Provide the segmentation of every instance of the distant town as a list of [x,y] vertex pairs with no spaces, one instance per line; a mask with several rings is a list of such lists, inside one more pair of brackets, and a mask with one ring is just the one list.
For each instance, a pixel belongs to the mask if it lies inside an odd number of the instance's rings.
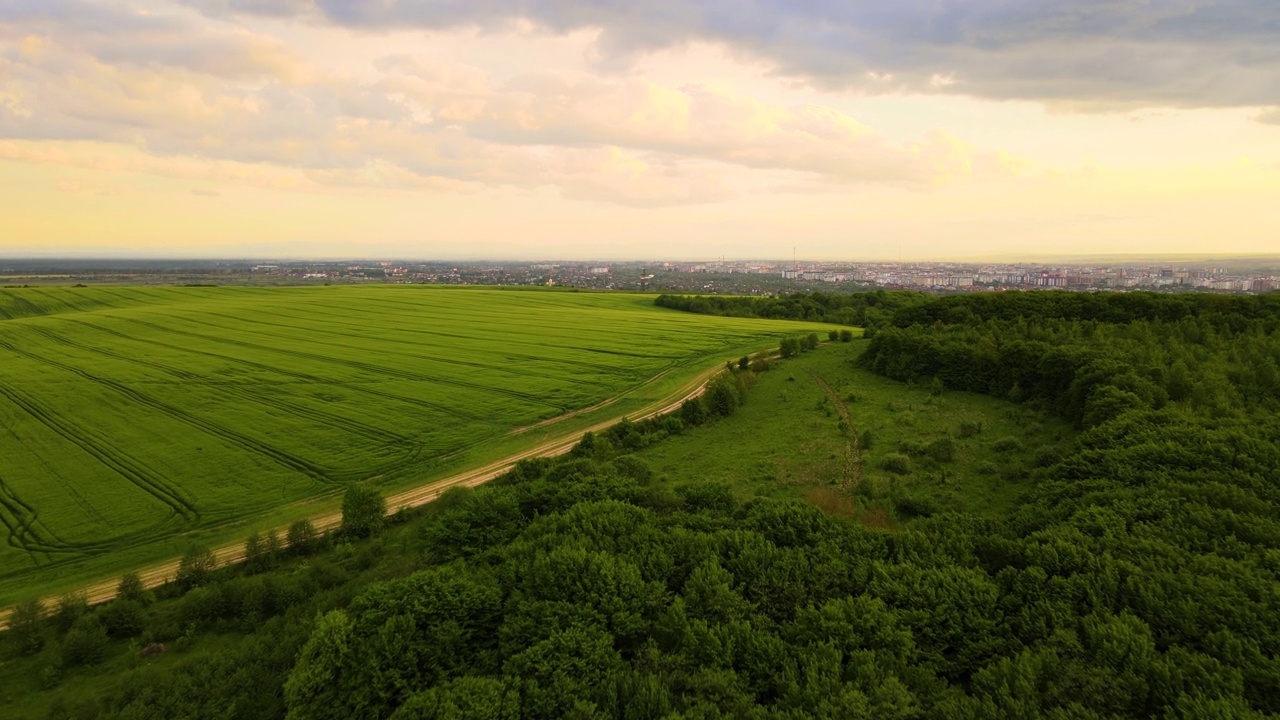
[[1121,291],[1136,290],[1174,292],[1267,293],[1280,288],[1280,258],[1176,263],[1047,264],[1027,263],[728,261],[690,262],[491,262],[124,260],[0,260],[0,282],[9,287],[36,284],[114,283],[187,284],[311,285],[363,283],[540,286],[629,291],[770,295],[798,291],[853,292],[879,288],[908,289],[937,293],[1015,290]]

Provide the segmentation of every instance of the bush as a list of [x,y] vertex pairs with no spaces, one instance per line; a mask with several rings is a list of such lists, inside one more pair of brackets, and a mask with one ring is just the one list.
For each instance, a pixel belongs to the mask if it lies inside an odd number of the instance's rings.
[[367,537],[380,532],[384,525],[386,508],[384,498],[376,489],[357,483],[351,483],[345,492],[342,507],[342,532],[353,537]]
[[32,655],[39,652],[44,646],[46,638],[45,629],[42,623],[45,611],[44,605],[40,599],[36,598],[19,604],[14,608],[10,617],[10,625],[9,634],[20,653],[24,655]]
[[1062,453],[1057,447],[1051,446],[1045,446],[1037,449],[1034,456],[1034,467],[1047,467],[1058,464],[1062,459]]
[[851,342],[853,338],[853,334],[851,330],[847,329],[842,329],[839,334],[839,338],[841,342]]
[[980,421],[961,421],[958,433],[960,438],[969,438],[981,434],[983,429],[983,423]]
[[881,468],[889,472],[902,475],[909,474],[911,470],[911,465],[910,458],[906,455],[897,453],[893,453],[885,456],[881,459],[879,464]]
[[308,519],[300,519],[291,524],[286,534],[287,543],[291,552],[298,555],[307,555],[313,550],[317,535],[314,525]]
[[145,619],[142,605],[137,601],[128,599],[118,598],[100,609],[98,613],[106,632],[110,637],[117,638],[133,637],[141,634],[145,626]]
[[859,438],[859,449],[864,452],[871,450],[874,445],[874,436],[871,430],[867,429],[862,432]]
[[936,440],[929,444],[927,448],[927,453],[931,458],[940,463],[945,463],[954,461],[957,449],[957,445],[953,439],[949,437],[944,437]]
[[779,350],[782,358],[789,358],[793,357],[800,352],[801,346],[800,341],[796,338],[785,338],[781,341]]
[[895,509],[901,514],[908,517],[929,517],[937,513],[939,509],[936,502],[929,498],[912,495],[903,495],[894,499]]
[[994,442],[991,447],[993,451],[1000,453],[1007,453],[1016,451],[1020,449],[1021,445],[1017,438],[1007,436],[999,439]]
[[840,336],[840,330],[833,329],[828,331],[828,340],[831,342],[835,342],[839,340]]
[[739,370],[746,370],[749,368],[751,360],[748,355],[743,355],[738,361],[737,366]]
[[801,340],[801,348],[806,351],[812,350],[817,348],[819,343],[819,336],[815,333],[810,333]]
[[51,620],[58,632],[65,633],[69,631],[79,618],[86,614],[89,609],[87,595],[82,592],[66,594],[60,598]]
[[90,665],[100,663],[105,657],[109,641],[106,629],[98,618],[92,615],[84,615],[78,620],[68,633],[62,648],[62,659],[65,666]]
[[143,583],[139,574],[134,572],[123,575],[117,587],[117,598],[141,602],[144,598],[145,588]]
[[198,546],[192,546],[180,561],[176,576],[176,583],[180,589],[185,590],[205,584],[209,580],[209,576],[217,566],[217,560],[213,551],[206,547]]

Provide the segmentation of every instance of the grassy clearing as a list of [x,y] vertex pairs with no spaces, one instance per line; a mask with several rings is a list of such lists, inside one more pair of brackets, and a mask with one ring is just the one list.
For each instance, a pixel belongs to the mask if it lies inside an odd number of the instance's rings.
[[[9,539],[0,552],[0,603],[45,593],[181,553],[192,541],[215,543],[329,507],[345,482],[370,481],[391,492],[536,444],[550,435],[633,411],[671,391],[710,364],[776,343],[781,336],[820,329],[811,324],[706,317],[655,308],[649,296],[385,286],[318,288],[37,288],[0,290],[0,471],[0,515]],[[521,433],[520,428],[559,418],[564,419]]]
[[[658,473],[677,483],[706,479],[728,483],[745,496],[802,496],[831,514],[849,516],[869,526],[893,529],[920,517],[950,510],[999,516],[1012,507],[1021,493],[1030,487],[1029,471],[1052,454],[1054,448],[1075,433],[1067,424],[1008,402],[970,393],[946,392],[935,396],[929,387],[911,386],[883,378],[852,364],[865,344],[859,340],[851,344],[830,345],[779,363],[761,375],[745,404],[732,417],[673,438],[638,453]],[[853,435],[840,428],[841,414],[821,383],[826,383],[845,406],[862,452],[862,482],[855,482]]]

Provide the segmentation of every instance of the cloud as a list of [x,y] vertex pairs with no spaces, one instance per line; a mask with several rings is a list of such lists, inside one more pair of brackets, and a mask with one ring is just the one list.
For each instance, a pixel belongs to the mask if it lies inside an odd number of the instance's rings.
[[819,87],[867,92],[945,93],[988,98],[1036,100],[1074,111],[1111,110],[1153,106],[1196,107],[1274,105],[1280,103],[1280,4],[1270,0],[988,0],[823,3],[749,0],[739,2],[655,0],[641,4],[622,0],[536,0],[515,4],[493,0],[447,0],[439,2],[316,0],[186,0],[187,4],[213,16],[258,15],[305,18],[311,21],[371,30],[412,27],[435,29],[473,27],[502,30],[521,18],[554,33],[600,27],[599,50],[607,63],[618,63],[641,53],[708,39],[773,64],[776,74],[801,79]]
[[[711,202],[750,190],[751,181],[727,181],[733,173],[800,173],[826,184],[873,183],[923,186],[978,173],[1004,173],[1008,166],[939,130],[911,142],[892,142],[843,113],[817,105],[785,106],[694,83],[672,88],[638,77],[549,70],[496,80],[480,67],[402,53],[388,53],[358,68],[359,77],[310,64],[273,37],[183,11],[152,16],[117,12],[93,4],[94,23],[69,22],[72,31],[58,31],[61,16],[85,4],[63,0],[47,5],[23,5],[0,15],[0,35],[15,38],[19,51],[0,54],[0,137],[32,142],[67,141],[118,143],[158,159],[148,166],[159,173],[224,180],[226,174],[312,190],[323,187],[465,191],[471,186],[556,187],[567,196],[641,206]],[[257,3],[221,9],[282,13],[288,8]],[[263,174],[241,171],[254,163],[289,170]],[[93,155],[80,152],[58,162],[81,162]]]
[[1265,110],[1254,118],[1257,121],[1266,124],[1280,125],[1280,107],[1273,107]]

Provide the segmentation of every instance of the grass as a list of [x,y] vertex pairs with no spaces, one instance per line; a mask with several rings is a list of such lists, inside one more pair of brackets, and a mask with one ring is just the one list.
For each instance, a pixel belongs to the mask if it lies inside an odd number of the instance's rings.
[[[402,286],[279,288],[46,287],[0,290],[0,516],[9,538],[0,552],[0,604],[54,592],[180,554],[192,542],[215,544],[336,505],[334,499],[348,481],[369,481],[388,491],[411,486],[535,444],[546,437],[641,408],[716,362],[776,344],[780,337],[820,329],[811,324],[709,317],[655,308],[651,296]],[[523,433],[516,430],[558,417],[567,419]],[[615,403],[575,415],[612,397]]]
[[[1029,473],[1036,463],[1036,452],[1068,440],[1075,432],[1069,425],[1012,403],[972,393],[946,392],[935,396],[928,387],[906,385],[863,370],[853,363],[866,344],[859,340],[849,344],[833,344],[776,364],[760,376],[743,406],[733,416],[669,439],[637,454],[659,475],[677,483],[708,479],[732,485],[742,496],[803,497],[831,514],[851,517],[869,526],[894,530],[919,518],[949,510],[998,517],[1013,507],[1021,493],[1030,487]],[[870,447],[861,447],[862,473],[858,481],[852,436],[870,440]],[[844,427],[833,393],[849,414]]]

